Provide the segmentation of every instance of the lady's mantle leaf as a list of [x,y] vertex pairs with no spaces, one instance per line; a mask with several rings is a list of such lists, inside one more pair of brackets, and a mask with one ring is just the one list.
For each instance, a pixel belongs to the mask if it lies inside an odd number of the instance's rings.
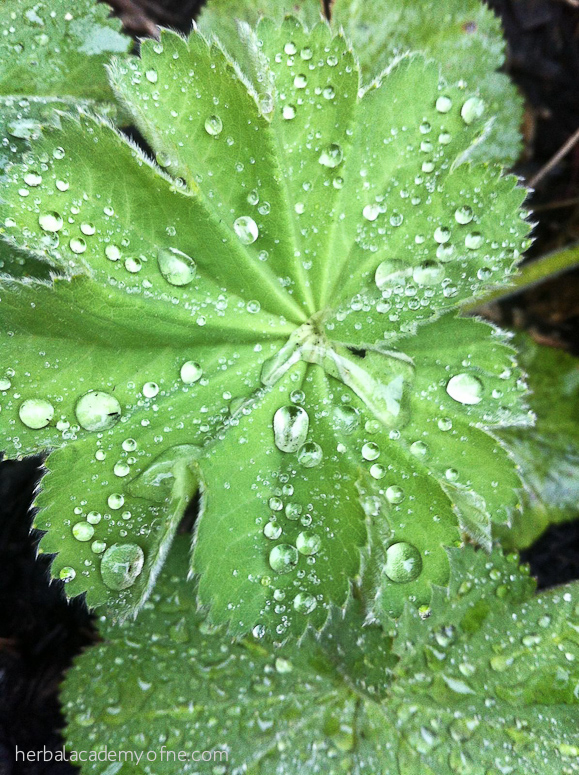
[[[120,20],[110,18],[110,8],[104,3],[97,4],[95,0],[51,0],[45,3],[34,0],[9,0],[0,4],[0,135],[3,141],[0,157],[0,170],[4,170],[7,163],[28,147],[28,141],[37,139],[45,127],[59,122],[56,110],[66,110],[75,105],[97,108],[110,114],[112,110],[113,94],[106,76],[105,64],[111,54],[125,54],[132,44],[131,38],[120,34]],[[36,277],[47,277],[46,267],[0,242],[0,272],[7,271],[13,275],[30,274]]]
[[[522,120],[522,101],[515,87],[504,73],[496,72],[504,63],[504,44],[500,21],[485,3],[475,0],[439,0],[434,3],[421,0],[378,0],[372,3],[361,0],[334,0],[330,5],[330,24],[335,31],[342,30],[356,50],[363,79],[368,82],[384,71],[395,58],[409,51],[418,51],[440,63],[444,77],[450,83],[461,83],[477,89],[488,107],[488,114],[497,117],[483,141],[472,153],[478,160],[514,163],[520,152],[520,127]],[[232,55],[238,58],[248,76],[255,76],[251,57],[247,51],[257,42],[247,25],[255,26],[262,15],[281,20],[286,12],[297,15],[309,26],[320,19],[322,5],[316,0],[281,1],[277,0],[238,0],[233,7],[228,0],[210,0],[203,6],[199,20],[200,31],[205,34],[216,34]]]
[[576,518],[579,512],[579,360],[562,351],[537,345],[527,335],[517,335],[515,342],[521,349],[522,362],[529,374],[529,383],[532,394],[529,401],[537,417],[536,427],[526,433],[516,429],[503,429],[499,434],[501,439],[508,444],[521,471],[526,490],[523,498],[524,512],[516,516],[511,528],[502,528],[498,531],[502,541],[508,546],[523,549],[531,545],[551,523],[557,523]]
[[[533,583],[515,563],[496,552],[490,557],[469,548],[453,554],[451,588],[435,590],[436,606],[425,621],[409,608],[393,641],[376,624],[364,628],[353,610],[324,633],[319,644],[310,639],[299,647],[270,650],[252,638],[233,645],[209,627],[195,611],[191,585],[184,581],[187,547],[185,538],[179,538],[158,586],[138,620],[114,628],[103,616],[100,627],[105,641],[83,654],[68,673],[62,698],[68,722],[67,743],[71,751],[91,750],[95,759],[106,751],[132,751],[132,771],[157,775],[180,773],[240,773],[297,775],[302,772],[405,775],[432,773],[444,775],[521,772],[531,775],[568,775],[579,772],[579,736],[576,723],[579,674],[579,592],[576,584],[533,598]],[[102,760],[82,763],[82,775],[102,772]],[[217,752],[204,762],[191,761],[194,751]]]
[[[51,448],[35,525],[46,532],[41,548],[58,555],[52,567],[72,595],[86,591],[89,604],[108,603],[121,613],[138,609],[150,590],[187,500],[201,482],[204,509],[196,531],[193,569],[201,575],[199,595],[215,622],[228,621],[235,634],[264,628],[278,637],[324,626],[332,606],[344,606],[361,565],[360,550],[370,546],[371,591],[395,615],[407,599],[428,602],[431,582],[446,583],[448,567],[444,546],[460,541],[459,526],[488,544],[491,520],[507,523],[516,504],[517,477],[506,453],[484,429],[527,421],[512,353],[499,333],[484,323],[453,318],[454,306],[505,280],[523,246],[527,227],[517,212],[524,193],[495,169],[462,165],[484,122],[478,98],[443,84],[436,67],[416,58],[405,60],[369,90],[359,92],[356,61],[343,39],[321,24],[308,33],[291,18],[279,29],[267,22],[259,28],[263,43],[257,65],[270,91],[256,99],[219,48],[194,33],[187,42],[171,32],[143,45],[142,60],[114,64],[112,81],[156,152],[157,167],[104,122],[81,115],[38,143],[33,158],[11,170],[4,211],[12,241],[62,271],[84,275],[50,285],[5,283],[0,305],[6,368],[2,384],[1,445],[13,456]],[[412,557],[378,580],[377,564],[383,551]]]

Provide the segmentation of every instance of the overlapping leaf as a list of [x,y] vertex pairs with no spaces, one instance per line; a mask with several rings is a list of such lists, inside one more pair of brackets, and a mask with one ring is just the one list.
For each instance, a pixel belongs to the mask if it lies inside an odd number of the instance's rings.
[[530,404],[537,417],[536,427],[526,433],[511,429],[503,429],[499,435],[508,444],[521,471],[526,490],[523,499],[524,511],[516,515],[512,527],[498,530],[503,544],[520,549],[528,548],[550,524],[575,519],[579,513],[579,365],[577,359],[564,352],[538,345],[526,336],[518,334],[516,342],[521,351],[522,362],[528,373],[531,392]]
[[[368,2],[364,0],[335,0],[330,4],[332,28],[337,31],[342,29],[357,51],[364,80],[370,81],[382,72],[394,58],[408,51],[419,51],[441,63],[443,74],[448,81],[479,90],[489,109],[489,114],[497,119],[478,149],[473,149],[473,156],[482,161],[496,160],[506,164],[514,163],[520,152],[520,127],[522,120],[522,101],[516,89],[505,74],[497,72],[504,62],[504,43],[499,20],[485,3],[475,0],[444,0],[434,3],[411,0]],[[284,11],[300,16],[308,25],[319,20],[323,8],[318,0],[303,0],[281,3],[276,0],[242,0],[233,6],[226,0],[209,0],[202,9],[199,21],[201,32],[215,34],[240,61],[246,74],[255,78],[254,65],[247,49],[260,49],[247,24],[254,26],[262,15],[282,20]],[[263,91],[263,82],[258,82],[258,91]]]
[[256,99],[222,51],[194,33],[188,41],[169,33],[143,46],[142,59],[114,65],[112,82],[157,154],[155,165],[102,121],[81,115],[36,144],[34,156],[11,170],[4,211],[13,244],[78,277],[49,285],[4,283],[0,302],[5,370],[1,399],[2,446],[13,456],[52,448],[37,505],[43,550],[57,554],[53,567],[72,595],[86,591],[89,605],[107,603],[122,614],[137,610],[151,589],[188,498],[201,482],[204,509],[196,531],[193,570],[201,575],[199,597],[215,622],[227,621],[235,634],[254,628],[281,637],[323,627],[333,606],[345,606],[352,581],[362,570],[361,552],[369,552],[364,582],[393,615],[401,612],[405,599],[428,603],[431,582],[445,583],[449,569],[444,547],[460,540],[460,528],[488,545],[491,521],[507,522],[516,506],[518,480],[507,453],[484,429],[527,421],[513,352],[501,334],[482,322],[452,317],[456,304],[506,280],[524,244],[527,227],[518,214],[523,191],[493,168],[465,164],[485,121],[479,99],[441,81],[437,66],[409,57],[368,90],[359,92],[357,63],[346,42],[322,24],[307,32],[292,18],[280,28],[268,21],[259,26],[261,78],[270,91]]
[[[0,136],[3,142],[0,157],[0,171],[28,146],[28,141],[38,138],[45,127],[59,122],[56,111],[67,110],[76,105],[98,109],[112,115],[113,94],[108,82],[105,65],[111,55],[127,52],[131,45],[131,39],[121,34],[119,20],[110,18],[110,7],[95,0],[75,0],[74,4],[61,0],[42,2],[35,0],[11,0],[0,4],[0,27],[3,33],[0,39]],[[0,243],[0,271],[9,271],[12,275],[29,274],[47,277],[46,267]]]
[[193,610],[191,584],[185,583],[186,539],[180,538],[159,585],[137,621],[113,628],[104,616],[100,626],[105,641],[78,658],[64,684],[63,701],[68,723],[66,734],[71,758],[88,749],[95,760],[82,764],[82,774],[102,772],[105,751],[130,753],[131,772],[162,774],[218,772],[297,775],[304,772],[396,775],[521,772],[531,775],[568,775],[579,772],[579,735],[577,728],[579,641],[579,595],[576,584],[534,597],[532,580],[510,559],[495,551],[491,557],[469,548],[452,552],[450,588],[435,590],[431,616],[424,621],[409,607],[393,640],[377,625],[361,628],[359,616],[352,612],[322,635],[323,640],[272,651],[253,638],[230,645]]

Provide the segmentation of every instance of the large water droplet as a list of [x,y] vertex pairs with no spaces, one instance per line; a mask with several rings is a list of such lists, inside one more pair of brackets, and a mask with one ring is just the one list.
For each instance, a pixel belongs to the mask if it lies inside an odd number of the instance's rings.
[[59,578],[65,583],[72,581],[76,576],[76,571],[71,567],[67,566],[62,568],[59,572]]
[[44,231],[51,232],[58,232],[62,227],[64,222],[60,214],[54,211],[52,211],[39,215],[38,220],[40,226]]
[[365,460],[370,461],[374,460],[378,458],[380,454],[380,449],[377,444],[373,442],[370,442],[363,445],[362,450],[362,456]]
[[332,143],[325,147],[322,151],[319,157],[319,163],[325,167],[332,168],[339,166],[343,159],[343,154],[340,144]]
[[444,277],[445,271],[442,265],[437,262],[431,260],[425,262],[414,268],[412,273],[413,279],[419,286],[430,286],[439,284]]
[[449,396],[461,404],[470,405],[478,404],[482,399],[484,388],[483,384],[479,378],[474,375],[466,373],[461,373],[452,377],[447,384],[446,389]]
[[392,581],[396,583],[407,583],[414,580],[420,575],[422,568],[422,559],[420,553],[416,547],[406,542],[400,542],[390,546],[386,552],[386,563],[384,569],[386,576]]
[[259,231],[256,222],[249,216],[241,216],[234,221],[233,227],[237,236],[242,243],[248,245],[254,243],[257,239],[259,235]]
[[354,407],[348,406],[338,406],[333,409],[334,428],[338,431],[348,435],[352,433],[359,425],[359,412]]
[[278,523],[271,519],[264,527],[263,532],[266,537],[271,540],[278,540],[282,533],[282,528]]
[[455,214],[455,218],[457,222],[462,225],[465,225],[472,221],[474,216],[473,211],[471,207],[467,205],[463,205],[456,209]]
[[395,259],[382,261],[378,266],[375,273],[375,281],[378,288],[382,290],[393,284],[404,282],[405,278],[410,274],[411,270],[406,264],[399,260]]
[[473,232],[468,234],[465,238],[465,247],[471,250],[478,250],[482,246],[483,242],[483,236],[478,232]]
[[307,442],[302,444],[298,451],[297,457],[300,464],[306,468],[313,468],[321,463],[323,456],[323,452],[319,444],[315,442]]
[[182,366],[180,372],[181,380],[186,384],[193,384],[201,378],[203,372],[201,366],[197,362],[191,361],[187,361]]
[[280,408],[275,412],[273,420],[274,439],[277,448],[284,452],[296,452],[304,442],[307,436],[309,425],[309,418],[307,413],[303,408],[293,405],[288,405]]
[[296,541],[296,547],[301,554],[309,556],[314,555],[319,552],[321,545],[321,538],[315,533],[308,531],[304,531],[299,534]]
[[393,485],[388,487],[385,494],[387,499],[389,503],[393,504],[397,504],[401,503],[404,499],[405,495],[403,489],[397,485]]
[[142,390],[143,395],[147,398],[153,398],[157,396],[160,389],[158,384],[152,381],[144,384]]
[[120,404],[116,398],[110,394],[102,391],[90,391],[82,396],[78,401],[75,408],[75,413],[78,421],[82,428],[89,431],[101,431],[106,430],[114,426],[119,420],[121,416],[121,408]]
[[196,265],[194,260],[186,254],[174,248],[159,248],[157,255],[159,270],[166,281],[172,285],[177,286],[184,286],[190,284],[194,278],[196,273]]
[[465,123],[469,125],[479,118],[483,115],[485,106],[483,100],[477,97],[471,97],[465,101],[461,109],[461,115]]
[[290,573],[297,564],[298,560],[298,552],[296,548],[289,544],[280,544],[272,549],[269,556],[269,563],[273,570],[280,574]]
[[27,399],[19,406],[19,416],[24,425],[32,429],[40,429],[45,427],[50,423],[54,416],[54,408],[52,404],[46,400],[42,399]]
[[221,119],[218,115],[210,115],[205,121],[204,127],[207,133],[212,136],[218,136],[221,132],[223,128],[223,123]]
[[114,544],[103,554],[100,570],[103,581],[108,588],[115,590],[123,590],[132,586],[142,571],[144,559],[143,549],[132,542],[127,544]]
[[313,596],[303,593],[298,593],[295,597],[293,602],[294,608],[298,613],[308,614],[312,612],[315,608],[317,604],[316,600]]
[[73,536],[78,540],[82,542],[88,541],[93,537],[94,533],[94,527],[87,522],[81,521],[75,524],[72,529]]
[[443,95],[438,97],[436,101],[436,110],[441,113],[447,113],[451,110],[452,106],[452,99],[447,96]]

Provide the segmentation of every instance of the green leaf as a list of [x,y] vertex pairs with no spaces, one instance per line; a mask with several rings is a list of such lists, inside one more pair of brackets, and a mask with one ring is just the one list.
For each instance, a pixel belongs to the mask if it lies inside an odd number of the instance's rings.
[[[473,149],[471,156],[479,161],[499,161],[506,164],[514,164],[521,150],[520,126],[522,122],[523,102],[516,89],[505,74],[496,71],[503,66],[505,45],[499,20],[487,6],[478,0],[446,0],[432,4],[418,0],[368,3],[363,0],[334,0],[331,4],[331,26],[335,31],[342,30],[355,49],[364,81],[368,83],[383,72],[397,57],[409,51],[418,51],[441,63],[443,75],[447,81],[479,92],[487,106],[487,115],[495,117],[479,147]],[[233,7],[225,0],[210,0],[201,11],[199,22],[201,33],[217,35],[231,54],[239,59],[246,74],[256,83],[254,65],[245,47],[252,39],[248,25],[254,26],[261,17],[268,16],[280,21],[284,11],[299,16],[306,26],[311,26],[319,20],[321,7],[316,0],[280,3],[273,0],[242,0]],[[258,53],[259,47],[253,39],[253,49]]]
[[[53,0],[49,3],[35,0],[11,0],[0,4],[0,27],[4,33],[0,39],[0,136],[4,140],[0,157],[0,172],[30,146],[29,142],[39,138],[45,129],[59,122],[57,111],[68,110],[76,106],[99,110],[113,116],[113,94],[108,82],[105,66],[111,54],[126,54],[133,43],[131,39],[120,32],[120,20],[110,18],[110,7],[94,0],[76,0],[73,5],[65,0]],[[0,242],[0,272],[7,271],[14,276],[32,276],[47,280],[46,267]]]
[[[446,584],[449,565],[444,547],[460,542],[460,527],[488,543],[491,521],[507,522],[516,506],[518,481],[509,457],[487,429],[528,422],[513,353],[503,336],[485,323],[453,317],[458,303],[508,279],[529,229],[517,210],[524,193],[494,168],[463,165],[482,122],[472,114],[473,100],[439,79],[438,68],[417,57],[404,60],[369,91],[359,91],[356,63],[342,36],[333,37],[324,23],[308,34],[294,18],[279,28],[264,22],[259,66],[272,100],[255,99],[220,48],[194,33],[187,42],[171,32],[142,45],[142,59],[113,65],[113,82],[156,153],[156,165],[103,121],[82,114],[36,143],[34,156],[12,170],[3,198],[12,243],[61,271],[82,276],[49,284],[6,283],[0,296],[7,388],[2,394],[0,446],[17,457],[50,447],[36,525],[47,532],[41,548],[57,555],[52,572],[67,578],[70,595],[86,591],[89,605],[106,603],[122,616],[139,608],[149,592],[188,498],[199,483],[203,497],[191,568],[201,575],[199,598],[215,623],[228,621],[232,632],[240,635],[257,626],[280,638],[323,627],[334,607],[344,608],[366,556],[364,585],[395,615],[407,599],[428,603],[431,583]],[[418,558],[406,578],[377,577],[380,554],[401,541],[411,545]],[[121,589],[103,570],[104,562],[119,543],[138,547]],[[275,601],[281,593],[293,602],[282,613]],[[286,51],[311,51],[310,65]]]
[[536,427],[525,433],[512,429],[501,430],[499,436],[508,445],[519,468],[525,487],[523,512],[516,515],[510,528],[500,527],[496,532],[506,546],[524,549],[531,545],[550,524],[563,522],[577,517],[579,498],[579,433],[577,424],[579,417],[579,368],[577,359],[562,351],[538,345],[525,335],[518,333],[516,341],[521,351],[522,363],[527,372],[531,391],[530,404],[537,417]]
[[[77,658],[65,681],[62,698],[67,720],[66,739],[72,761],[78,751],[90,751],[80,773],[102,773],[106,752],[125,751],[134,773],[250,772],[254,775],[345,772],[354,775],[371,772],[392,775],[479,773],[519,771],[534,775],[553,775],[578,773],[579,739],[576,722],[579,644],[579,586],[571,585],[534,597],[532,581],[513,559],[494,552],[491,558],[470,548],[452,553],[452,577],[449,589],[435,589],[436,604],[426,621],[409,607],[393,640],[376,624],[361,627],[360,611],[354,606],[343,620],[334,621],[319,643],[310,638],[301,645],[272,650],[252,637],[233,644],[211,628],[195,610],[191,584],[184,580],[188,548],[185,537],[178,539],[159,584],[138,620],[114,628],[104,616],[99,625],[104,641]],[[205,763],[191,761],[194,750],[198,761],[203,750],[210,752]]]

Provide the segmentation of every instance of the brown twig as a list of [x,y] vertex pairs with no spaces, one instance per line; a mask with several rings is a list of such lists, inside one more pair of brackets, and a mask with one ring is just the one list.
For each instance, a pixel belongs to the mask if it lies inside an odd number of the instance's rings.
[[151,37],[159,38],[159,29],[155,23],[134,0],[107,0],[108,4],[117,12],[123,23],[124,27],[134,33]]
[[552,170],[579,141],[579,128],[563,145],[551,159],[529,180],[527,184],[529,188],[536,188],[539,182]]

